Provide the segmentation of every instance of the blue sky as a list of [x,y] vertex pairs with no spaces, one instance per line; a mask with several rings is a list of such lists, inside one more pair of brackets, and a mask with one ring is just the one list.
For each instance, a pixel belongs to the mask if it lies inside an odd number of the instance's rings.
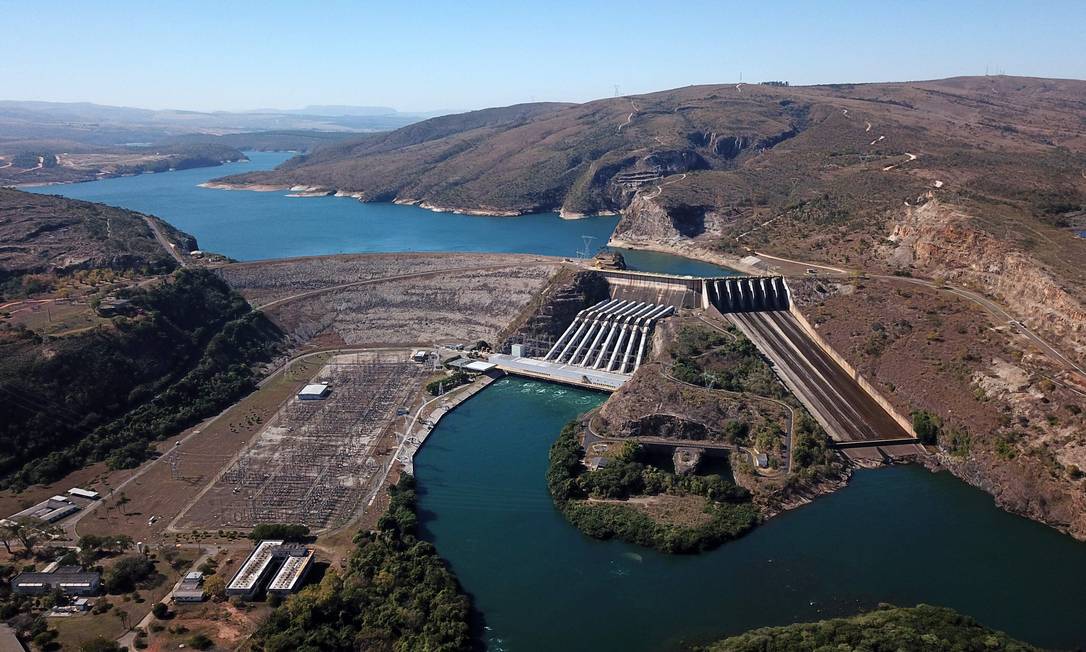
[[383,105],[403,110],[467,109],[537,100],[581,101],[612,95],[616,84],[623,95],[703,83],[783,79],[795,84],[926,79],[1002,70],[1013,75],[1086,78],[1086,0],[1037,2],[970,1],[854,2],[704,2],[697,0],[653,2],[425,2],[256,2],[227,0],[170,2],[0,1],[4,37],[0,67],[0,99],[83,101],[144,107],[235,110],[262,107],[294,108],[309,104]]

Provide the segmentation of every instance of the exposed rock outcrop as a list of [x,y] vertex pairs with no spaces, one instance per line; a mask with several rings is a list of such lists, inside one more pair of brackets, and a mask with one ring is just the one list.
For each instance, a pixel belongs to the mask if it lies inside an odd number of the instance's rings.
[[657,202],[654,198],[642,194],[637,196],[623,212],[622,217],[612,236],[616,240],[639,245],[645,244],[654,245],[676,243],[707,234],[711,235],[718,231],[721,217],[716,211],[704,206],[683,205],[668,208]]
[[1081,301],[1034,257],[972,225],[972,218],[961,209],[931,199],[919,207],[906,207],[903,220],[896,225],[890,238],[896,245],[889,255],[890,263],[900,268],[915,266],[931,276],[978,289],[994,297],[1028,327],[1045,334],[1066,352],[1075,355],[1080,362],[1086,361],[1086,312]]

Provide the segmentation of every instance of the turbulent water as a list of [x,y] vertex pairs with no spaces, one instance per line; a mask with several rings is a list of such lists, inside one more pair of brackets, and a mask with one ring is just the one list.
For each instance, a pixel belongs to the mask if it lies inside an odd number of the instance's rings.
[[603,401],[603,395],[534,381],[505,378],[459,407],[437,426],[415,462],[426,534],[454,569],[484,617],[489,649],[522,652],[552,650],[637,651],[664,650],[751,628],[855,613],[884,601],[905,606],[923,602],[956,608],[995,628],[1040,645],[1068,648],[1085,643],[1086,546],[1049,528],[1000,511],[989,496],[944,473],[933,474],[915,465],[857,472],[850,487],[768,522],[746,537],[700,556],[668,556],[617,542],[596,542],[572,529],[550,503],[544,480],[548,448],[565,422]]

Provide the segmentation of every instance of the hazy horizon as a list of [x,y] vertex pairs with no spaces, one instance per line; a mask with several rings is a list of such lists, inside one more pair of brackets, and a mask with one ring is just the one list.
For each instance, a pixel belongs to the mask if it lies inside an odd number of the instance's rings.
[[1042,11],[1026,2],[992,4],[976,0],[953,3],[917,2],[902,7],[840,2],[812,5],[691,2],[650,11],[631,11],[626,3],[608,2],[528,4],[512,6],[490,1],[465,5],[442,2],[419,3],[408,7],[331,2],[305,12],[288,2],[188,3],[182,6],[135,3],[34,5],[0,0],[8,28],[7,54],[2,63],[5,99],[20,101],[85,102],[112,106],[199,111],[295,110],[308,105],[383,106],[407,113],[461,111],[533,101],[583,102],[619,94],[636,94],[696,84],[785,80],[796,85],[920,80],[989,73],[1054,78],[1086,78],[1080,26],[1086,22],[1086,3],[1048,2]]

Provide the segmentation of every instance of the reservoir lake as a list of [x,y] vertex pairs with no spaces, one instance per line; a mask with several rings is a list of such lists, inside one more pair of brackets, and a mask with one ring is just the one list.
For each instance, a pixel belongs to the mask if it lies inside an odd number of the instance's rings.
[[[203,188],[198,184],[227,175],[273,168],[293,155],[281,152],[246,152],[250,160],[210,167],[98,180],[85,183],[27,188],[32,191],[109,204],[153,215],[196,237],[201,248],[244,261],[275,258],[350,253],[382,253],[412,251],[440,251],[522,253],[575,257],[587,246],[592,255],[604,246],[618,222],[617,216],[600,216],[568,221],[551,212],[514,217],[487,217],[435,212],[417,207],[384,203],[363,203],[348,197],[289,197],[289,191],[255,192]],[[702,276],[729,274],[730,270],[711,264],[668,254],[629,252],[633,269]]]
[[[623,543],[592,541],[568,525],[550,502],[544,479],[549,447],[566,421],[604,401],[604,394],[507,377],[457,408],[437,426],[415,461],[424,534],[451,565],[485,621],[484,636],[490,650],[537,651],[556,649],[614,651],[668,650],[753,628],[851,614],[884,602],[910,606],[922,602],[951,607],[1034,644],[1062,648],[1086,646],[1086,546],[1047,527],[1000,511],[989,496],[944,473],[933,474],[915,465],[856,472],[850,487],[772,520],[741,539],[699,556],[667,556]],[[196,237],[202,248],[242,260],[342,253],[417,251],[515,252],[574,257],[588,238],[591,253],[603,247],[618,221],[616,216],[567,221],[552,213],[506,218],[466,216],[388,204],[364,204],[348,197],[290,198],[287,192],[224,191],[197,187],[211,178],[277,166],[291,154],[251,152],[251,161],[221,166],[38,188],[33,191],[101,202],[156,215]],[[726,268],[666,254],[621,250],[633,269],[702,276],[732,273]]]

